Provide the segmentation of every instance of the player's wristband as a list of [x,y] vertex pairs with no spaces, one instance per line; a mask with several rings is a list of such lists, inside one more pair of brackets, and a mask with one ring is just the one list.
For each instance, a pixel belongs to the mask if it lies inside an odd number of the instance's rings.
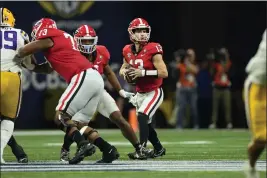
[[142,70],[142,76],[151,76],[158,77],[158,71],[156,70]]

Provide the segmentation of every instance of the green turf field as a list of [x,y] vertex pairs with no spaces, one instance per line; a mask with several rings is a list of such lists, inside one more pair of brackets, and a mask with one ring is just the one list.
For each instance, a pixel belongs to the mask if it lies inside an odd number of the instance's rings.
[[[79,178],[91,176],[92,177],[111,178],[124,177],[128,178],[141,177],[151,178],[164,177],[164,178],[171,177],[173,178],[178,177],[185,178],[189,177],[200,178],[238,178],[244,177],[241,171],[242,163],[247,159],[246,150],[247,146],[250,140],[250,133],[246,130],[220,130],[216,131],[206,130],[186,130],[182,131],[174,130],[158,130],[159,137],[167,151],[167,153],[164,157],[150,161],[134,162],[136,161],[128,161],[127,153],[132,152],[134,148],[124,139],[119,130],[99,130],[100,135],[105,139],[115,145],[120,153],[120,161],[115,161],[113,165],[99,165],[97,167],[91,163],[101,158],[101,154],[99,150],[91,158],[86,158],[84,164],[75,166],[69,165],[51,165],[46,162],[57,164],[59,159],[59,153],[63,138],[63,133],[56,131],[38,131],[16,132],[15,136],[18,142],[23,146],[29,157],[30,161],[34,162],[38,161],[39,166],[31,167],[23,167],[19,165],[20,172],[13,172],[17,167],[12,167],[7,168],[6,172],[1,172],[1,177],[6,178],[17,177],[30,178],[59,177],[70,178],[75,177]],[[16,162],[15,157],[7,146],[4,157],[6,162]],[[266,151],[261,157],[261,166],[265,166],[264,162],[266,159]],[[72,150],[72,156],[77,148],[76,147],[73,143]],[[266,172],[262,171],[260,177],[265,177]],[[33,171],[41,171],[39,172],[24,172],[29,170],[29,168]],[[48,164],[44,167],[42,162]],[[196,163],[189,161],[199,161]],[[85,170],[80,169],[81,167]]]

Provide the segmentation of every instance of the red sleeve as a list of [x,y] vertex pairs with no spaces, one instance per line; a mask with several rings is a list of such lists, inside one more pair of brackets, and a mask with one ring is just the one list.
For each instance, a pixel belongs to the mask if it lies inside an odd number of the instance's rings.
[[157,54],[162,54],[163,56],[163,51],[162,46],[158,43],[150,43],[148,49],[148,53],[151,54],[152,57]]
[[126,55],[127,53],[128,48],[129,50],[129,45],[127,45],[123,48],[122,52],[124,59]]
[[101,53],[103,57],[102,61],[103,59],[103,64],[106,65],[107,65],[110,59],[110,54],[108,50],[105,46],[100,46]]

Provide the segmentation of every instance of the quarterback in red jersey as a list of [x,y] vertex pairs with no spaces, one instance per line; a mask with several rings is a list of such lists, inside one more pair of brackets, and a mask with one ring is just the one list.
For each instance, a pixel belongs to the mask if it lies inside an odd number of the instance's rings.
[[[115,74],[110,67],[108,63],[110,58],[110,54],[106,47],[101,45],[97,45],[98,37],[95,31],[91,26],[87,25],[83,25],[77,29],[74,35],[74,38],[78,44],[78,48],[83,55],[93,64],[94,68],[98,70],[101,75],[104,74],[112,85],[118,92],[123,98],[128,98],[134,94],[130,93],[123,90]],[[137,149],[141,147],[139,142],[133,130],[126,120],[123,117],[115,101],[105,89],[99,102],[97,107],[97,111],[107,118],[108,118],[118,126],[121,130],[123,134]],[[109,145],[109,147],[103,148],[99,148],[103,153],[102,159],[97,163],[110,163],[114,160],[118,158],[117,149],[113,146]],[[69,160],[69,148],[72,143],[65,139],[61,151],[61,160]],[[80,111],[78,117],[73,117],[72,120],[83,123],[89,122],[91,118],[83,112],[87,112],[87,108]],[[95,138],[92,138],[93,134],[90,134],[89,137],[91,137],[89,140],[95,144]],[[83,127],[84,129],[90,127],[86,125]]]
[[[123,49],[124,62],[120,70],[120,75],[124,77],[124,78],[129,77],[136,81],[136,95],[130,99],[130,102],[136,107],[138,118],[140,134],[140,141],[144,148],[145,147],[148,139],[151,142],[154,148],[154,151],[152,155],[153,158],[158,157],[164,155],[166,151],[161,144],[157,136],[157,134],[151,123],[152,122],[152,118],[156,111],[163,101],[163,91],[161,87],[163,78],[168,78],[168,72],[162,56],[163,53],[162,46],[158,43],[149,42],[151,28],[146,20],[139,18],[135,18],[130,24],[128,28],[130,39],[133,43],[133,44],[126,45]],[[134,159],[138,159],[142,153],[137,152],[128,154],[129,158]],[[132,68],[128,69],[129,64]]]
[[92,155],[95,151],[95,147],[91,144],[82,136],[77,127],[75,121],[71,120],[80,110],[86,107],[89,108],[86,115],[93,116],[103,92],[104,86],[103,80],[100,74],[92,68],[92,64],[82,55],[78,49],[77,44],[73,37],[67,33],[58,29],[54,20],[47,18],[41,18],[33,27],[32,35],[33,41],[19,49],[17,57],[21,58],[32,54],[41,51],[43,52],[46,59],[53,69],[66,80],[69,85],[68,86],[62,95],[56,108],[56,113],[55,122],[59,127],[62,130],[66,133],[65,137],[76,142],[78,146],[78,149],[73,159],[68,162],[71,164],[76,164],[83,160],[84,157]]

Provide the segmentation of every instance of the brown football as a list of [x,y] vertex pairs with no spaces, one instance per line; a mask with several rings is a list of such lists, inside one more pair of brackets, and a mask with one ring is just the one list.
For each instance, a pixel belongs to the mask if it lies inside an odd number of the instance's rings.
[[133,81],[133,77],[132,77],[128,74],[135,69],[134,68],[130,66],[125,69],[127,69],[125,73],[125,77],[127,82],[128,83],[132,85],[136,85],[137,80],[138,78],[134,80]]

